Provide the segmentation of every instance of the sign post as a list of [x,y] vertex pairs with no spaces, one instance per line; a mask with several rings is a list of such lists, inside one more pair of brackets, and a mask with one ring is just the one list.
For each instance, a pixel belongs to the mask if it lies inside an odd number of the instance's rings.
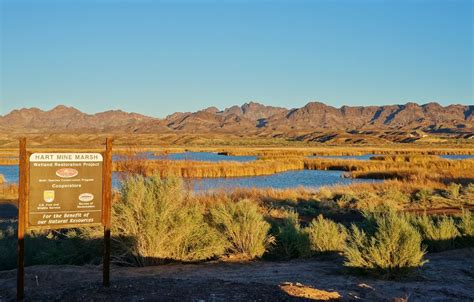
[[105,151],[100,153],[84,152],[77,152],[31,153],[26,150],[26,139],[21,137],[20,142],[19,216],[18,223],[18,261],[17,298],[21,301],[24,297],[24,235],[26,229],[47,229],[95,226],[104,225],[104,286],[109,286],[110,252],[111,183],[112,153],[112,140],[107,138]]
[[107,288],[110,284],[110,236],[111,214],[111,191],[112,185],[111,181],[112,155],[112,139],[107,138],[106,143],[105,160],[103,170],[103,214],[104,236],[104,245],[103,268],[103,285]]
[[26,142],[26,138],[21,138],[19,141],[19,188],[18,192],[19,196],[18,207],[18,242],[17,253],[18,257],[17,270],[17,300],[23,300],[24,296],[24,241],[26,213],[25,213],[27,201],[27,165]]

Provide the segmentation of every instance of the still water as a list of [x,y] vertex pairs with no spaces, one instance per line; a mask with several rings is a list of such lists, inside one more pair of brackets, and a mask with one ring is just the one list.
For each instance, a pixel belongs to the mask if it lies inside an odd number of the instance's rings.
[[[228,189],[240,187],[249,188],[274,188],[278,189],[299,187],[316,188],[323,186],[338,185],[345,185],[358,182],[373,182],[377,180],[342,178],[343,172],[339,171],[303,170],[299,171],[289,171],[266,176],[239,177],[231,178],[219,178],[189,179],[185,180],[188,188],[192,188],[197,191],[216,189]],[[244,162],[257,160],[255,156],[227,156],[209,152],[190,152],[171,154],[164,156],[155,156],[150,152],[145,153],[146,158],[153,159],[187,160],[206,161],[237,161]],[[0,165],[0,174],[3,174],[7,182],[14,183],[18,182],[18,166]],[[313,158],[330,158],[349,159],[368,160],[376,154],[366,154],[357,156],[313,156]],[[441,155],[440,157],[447,159],[458,160],[474,158],[474,155]],[[116,189],[119,185],[118,174],[114,172],[113,177],[113,185]]]
[[[173,153],[165,155],[156,156],[151,152],[144,152],[137,155],[142,156],[148,159],[155,159],[178,160],[206,161],[216,162],[221,161],[230,161],[245,162],[254,161],[257,159],[256,156],[232,156],[220,155],[216,153],[210,152],[195,152]],[[114,156],[113,159],[116,160],[120,159],[120,156]]]
[[[372,182],[376,180],[359,179],[343,178],[343,171],[315,170],[301,170],[297,171],[289,171],[266,176],[239,177],[227,178],[212,178],[190,179],[185,179],[185,184],[187,188],[191,188],[197,191],[201,191],[215,189],[229,189],[242,187],[245,188],[273,188],[277,189],[303,187],[310,188],[317,188],[322,186],[341,185],[345,185],[358,182]],[[0,173],[3,174],[8,182],[14,183],[18,182],[18,166],[0,166]],[[118,188],[120,184],[119,178],[119,173],[113,172],[113,187]]]
[[280,189],[302,187],[314,189],[324,186],[342,185],[346,185],[354,183],[367,182],[376,182],[381,180],[360,179],[344,178],[342,171],[316,170],[300,170],[296,171],[289,171],[266,176],[239,177],[227,178],[216,178],[194,179],[186,180],[188,187],[192,188],[196,191],[201,191],[238,188],[269,188]]
[[456,160],[473,159],[474,157],[474,155],[440,155],[441,158]]

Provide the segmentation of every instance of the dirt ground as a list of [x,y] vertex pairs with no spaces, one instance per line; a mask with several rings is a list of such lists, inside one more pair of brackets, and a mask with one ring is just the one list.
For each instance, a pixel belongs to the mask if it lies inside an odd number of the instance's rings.
[[[141,268],[120,267],[114,266],[111,272],[111,288],[101,287],[101,267],[93,266],[34,266],[26,268],[26,301],[195,301],[306,301],[310,299],[293,296],[302,290],[284,291],[288,286],[288,282],[295,284],[300,283],[324,294],[320,298],[340,296],[342,301],[392,301],[397,298],[408,298],[408,301],[474,301],[474,248],[432,254],[428,256],[429,262],[415,275],[399,281],[382,280],[348,274],[342,267],[342,259],[336,256],[280,262],[261,261],[248,263],[233,263],[221,262],[194,264],[173,264]],[[16,270],[0,272],[0,301],[13,301],[16,296]]]

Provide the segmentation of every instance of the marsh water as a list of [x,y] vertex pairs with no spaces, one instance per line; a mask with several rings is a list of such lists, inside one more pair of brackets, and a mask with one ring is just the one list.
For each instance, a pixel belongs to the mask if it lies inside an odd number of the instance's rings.
[[[238,187],[250,188],[254,187],[259,188],[272,188],[279,189],[300,187],[313,188],[335,185],[344,185],[361,182],[373,182],[377,180],[344,178],[342,171],[312,170],[300,170],[298,171],[289,171],[266,176],[237,177],[223,178],[185,179],[188,188],[192,188],[197,191],[216,189],[230,189]],[[209,152],[190,152],[171,154],[163,156],[155,156],[152,152],[147,152],[143,155],[148,159],[190,160],[199,161],[234,161],[245,162],[257,160],[255,156],[227,156]],[[7,182],[14,183],[18,182],[18,166],[14,165],[0,165],[0,174],[3,174]],[[316,156],[314,157],[327,158],[368,160],[375,154],[367,154],[356,156]],[[441,155],[442,158],[454,160],[460,160],[474,158],[474,155]],[[113,186],[118,189],[119,183],[119,178],[117,173],[114,173],[113,180]],[[120,157],[114,157],[115,160]]]
[[[137,155],[143,157],[147,159],[154,160],[160,159],[165,160],[179,160],[202,161],[210,161],[214,162],[223,161],[228,161],[247,162],[254,161],[258,158],[255,156],[233,156],[221,155],[217,153],[211,152],[191,152],[187,151],[182,153],[173,153],[165,155],[156,155],[152,152],[142,152]],[[115,155],[113,160],[120,160],[120,155]]]
[[470,159],[474,158],[474,155],[440,155],[441,158],[455,160],[459,160]]
[[186,184],[195,190],[193,191],[202,191],[239,188],[267,188],[282,189],[299,187],[310,188],[319,188],[324,186],[345,185],[362,182],[376,182],[381,180],[361,179],[345,178],[342,171],[316,170],[300,170],[296,171],[288,171],[265,176],[240,177],[224,178],[187,179]]

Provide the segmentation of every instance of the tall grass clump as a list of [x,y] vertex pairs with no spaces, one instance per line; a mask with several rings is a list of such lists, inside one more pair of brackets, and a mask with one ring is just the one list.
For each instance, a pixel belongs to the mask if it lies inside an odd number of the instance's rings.
[[464,209],[463,208],[462,213],[461,220],[458,225],[462,236],[467,236],[474,237],[474,213],[468,210]]
[[345,246],[345,242],[347,235],[346,229],[343,225],[336,223],[332,220],[326,219],[321,215],[320,215],[310,223],[310,224],[305,230],[309,237],[311,251],[314,253],[330,252],[343,251]]
[[258,205],[254,202],[250,200],[245,199],[237,202],[228,201],[216,206],[210,210],[212,220],[218,229],[227,239],[229,243],[228,251],[232,254],[251,259],[261,257],[267,250],[274,240],[269,234],[270,224],[264,220],[263,216],[259,211]]
[[122,183],[120,200],[113,205],[113,232],[118,235],[117,241],[120,253],[116,257],[117,261],[139,266],[153,265],[167,260],[188,261],[198,261],[221,255],[224,251],[226,246],[225,240],[221,234],[207,223],[204,218],[204,208],[200,205],[187,203],[184,194],[182,181],[177,178],[169,178],[163,179],[158,176],[144,177],[139,175],[125,179]]
[[425,214],[424,215],[412,217],[412,223],[419,231],[422,236],[423,240],[428,247],[429,250],[434,251],[442,251],[455,248],[456,239],[461,235],[453,218],[448,216],[435,217],[431,217]]
[[462,236],[459,241],[461,246],[474,246],[474,213],[470,212],[469,210],[463,209],[462,213],[461,218],[458,224],[458,228]]
[[444,193],[445,197],[451,199],[457,200],[460,196],[462,186],[459,184],[454,183],[450,183],[448,187],[446,189]]
[[418,231],[413,227],[405,216],[391,211],[387,213],[374,214],[373,219],[374,223],[373,227],[366,230],[360,229],[356,225],[352,225],[345,250],[345,266],[356,269],[390,278],[396,277],[397,275],[406,273],[413,269],[421,266],[426,262],[424,259],[425,251],[421,244],[422,238]]
[[433,194],[432,190],[424,188],[422,188],[416,192],[413,199],[414,201],[419,203],[424,204],[431,202],[431,201]]
[[300,225],[299,220],[298,213],[288,210],[287,215],[279,225],[275,227],[273,232],[275,235],[275,244],[271,249],[270,257],[284,260],[308,256],[310,253],[309,239],[308,235]]

